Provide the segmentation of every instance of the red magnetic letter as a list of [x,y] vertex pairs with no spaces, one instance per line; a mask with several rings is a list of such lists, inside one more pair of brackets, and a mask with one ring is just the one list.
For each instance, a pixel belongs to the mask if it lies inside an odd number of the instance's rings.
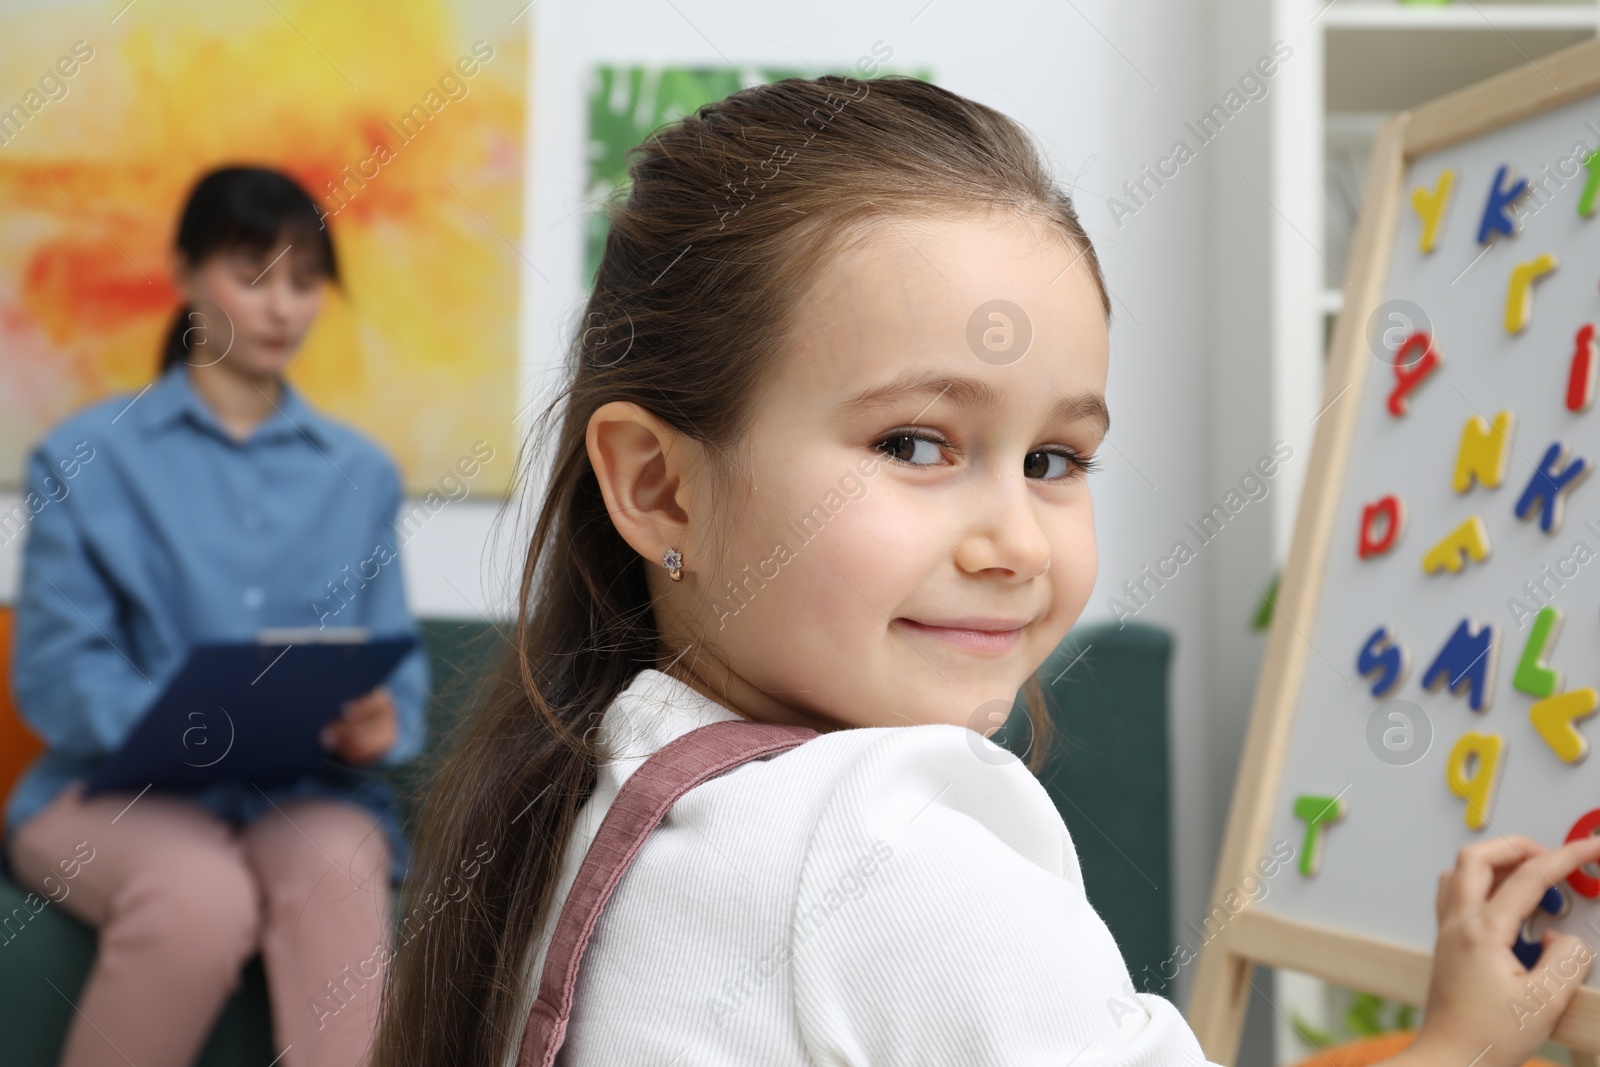
[[1575,352],[1572,359],[1566,398],[1566,409],[1575,412],[1584,412],[1592,402],[1595,390],[1596,348],[1595,337],[1596,329],[1593,324],[1586,324],[1577,331]]
[[[1388,410],[1394,417],[1403,417],[1408,411],[1408,394],[1441,364],[1441,359],[1433,345],[1430,335],[1420,330],[1411,334],[1399,348],[1394,368],[1396,384],[1388,399]],[[1422,356],[1408,361],[1407,355],[1417,349],[1422,349]]]
[[[1388,552],[1393,546],[1402,528],[1404,520],[1404,506],[1396,495],[1388,495],[1374,503],[1364,506],[1359,537],[1358,554],[1363,559]],[[1386,520],[1381,540],[1374,535],[1380,520]]]
[[[1600,879],[1588,874],[1582,865],[1568,875],[1567,880],[1570,886],[1582,896],[1590,898],[1600,897]],[[1566,838],[1567,844],[1590,836],[1600,824],[1600,807],[1586,813],[1574,824]]]

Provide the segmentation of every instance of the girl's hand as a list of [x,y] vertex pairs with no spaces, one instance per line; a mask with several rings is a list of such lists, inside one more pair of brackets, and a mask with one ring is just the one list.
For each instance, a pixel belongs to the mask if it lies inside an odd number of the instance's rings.
[[[1436,906],[1438,930],[1423,1025],[1415,1041],[1398,1059],[1414,1060],[1414,1067],[1520,1067],[1540,1048],[1574,998],[1596,954],[1584,941],[1574,935],[1546,929],[1542,937],[1543,952],[1532,972],[1523,967],[1510,950],[1526,918],[1535,911],[1544,893],[1581,865],[1600,859],[1600,837],[1588,837],[1551,851],[1525,836],[1511,835],[1461,848],[1454,870],[1440,875]],[[1537,998],[1524,987],[1530,980]]]
[[323,746],[348,763],[363,765],[379,759],[395,744],[398,736],[397,716],[391,695],[387,689],[381,686],[367,694],[344,703],[342,717],[324,727],[321,736]]

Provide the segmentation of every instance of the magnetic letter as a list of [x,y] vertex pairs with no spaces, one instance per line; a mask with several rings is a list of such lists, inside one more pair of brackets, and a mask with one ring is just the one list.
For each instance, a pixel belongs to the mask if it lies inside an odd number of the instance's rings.
[[1479,630],[1468,617],[1460,622],[1421,679],[1422,687],[1433,691],[1443,684],[1452,693],[1459,695],[1466,684],[1470,683],[1469,705],[1475,713],[1486,711],[1492,699],[1498,654],[1497,627],[1487,623]]
[[1294,802],[1293,813],[1296,818],[1306,822],[1306,835],[1299,868],[1302,875],[1313,878],[1320,870],[1326,826],[1343,819],[1348,807],[1341,797],[1328,797],[1312,795],[1300,795]]
[[1478,243],[1487,244],[1493,233],[1498,232],[1510,236],[1514,234],[1514,225],[1508,211],[1509,206],[1528,191],[1529,183],[1525,178],[1519,179],[1507,189],[1504,185],[1509,169],[1507,165],[1502,164],[1497,171],[1492,183],[1481,220],[1477,238]]
[[1574,456],[1564,469],[1560,469],[1566,450],[1559,441],[1550,445],[1515,507],[1515,518],[1526,520],[1536,502],[1540,504],[1540,527],[1547,534],[1554,534],[1561,526],[1567,492],[1586,477],[1592,468],[1586,459]]
[[1583,164],[1588,173],[1585,186],[1578,202],[1577,210],[1582,217],[1589,217],[1594,214],[1597,194],[1600,190],[1600,149],[1586,156]]
[[[1542,939],[1532,939],[1534,917],[1530,916],[1519,929],[1517,937],[1512,947],[1513,953],[1522,965],[1530,970],[1536,965],[1542,953]],[[1569,910],[1567,899],[1559,888],[1552,886],[1546,890],[1540,901],[1539,909],[1551,915],[1560,915]]]
[[1600,706],[1600,695],[1593,687],[1585,687],[1538,701],[1530,708],[1530,722],[1563,762],[1574,763],[1582,761],[1588,753],[1588,741],[1573,725],[1575,720],[1592,715]]
[[1561,673],[1545,665],[1545,660],[1559,633],[1562,617],[1560,610],[1552,606],[1545,606],[1538,613],[1513,678],[1513,687],[1519,691],[1540,698],[1550,698],[1561,688]]
[[1384,697],[1400,685],[1404,678],[1409,664],[1409,656],[1402,646],[1392,643],[1386,627],[1380,625],[1369,637],[1358,654],[1358,673],[1365,677],[1377,672],[1380,676],[1370,689],[1374,697]]
[[1427,552],[1423,558],[1422,565],[1424,572],[1431,574],[1443,570],[1458,574],[1463,569],[1467,556],[1478,563],[1487,558],[1490,550],[1486,526],[1479,516],[1471,516]]
[[[1589,873],[1587,868],[1594,865],[1582,865],[1568,875],[1567,882],[1577,893],[1588,898],[1600,898],[1600,879]],[[1592,835],[1596,829],[1600,829],[1600,807],[1587,812],[1577,820],[1570,830],[1564,843],[1570,843]]]
[[1467,493],[1475,479],[1486,488],[1497,488],[1504,478],[1514,420],[1513,412],[1503,411],[1495,416],[1492,428],[1481,415],[1475,414],[1468,419],[1463,428],[1453,480],[1453,488],[1458,493]]
[[[1387,407],[1392,416],[1401,417],[1407,414],[1409,405],[1408,396],[1419,384],[1441,365],[1442,360],[1428,333],[1417,331],[1408,336],[1397,351],[1394,369],[1396,384],[1388,399]],[[1408,353],[1421,349],[1421,356],[1407,359]]]
[[1523,330],[1531,316],[1532,304],[1532,284],[1538,278],[1556,269],[1558,262],[1555,256],[1546,253],[1528,262],[1517,265],[1512,271],[1508,285],[1504,324],[1507,333],[1517,333]]
[[[1403,503],[1396,495],[1388,495],[1372,504],[1364,505],[1359,536],[1358,555],[1364,559],[1388,552],[1394,545],[1404,526],[1405,512]],[[1383,524],[1382,538],[1375,536],[1381,520]]]
[[[1446,771],[1447,782],[1452,792],[1466,800],[1465,821],[1469,829],[1478,830],[1485,825],[1492,809],[1504,745],[1503,737],[1471,731],[1463,735],[1455,745],[1447,762]],[[1468,774],[1469,763],[1472,767]]]
[[1592,324],[1586,324],[1578,329],[1575,341],[1575,350],[1571,362],[1565,404],[1569,411],[1581,413],[1590,408],[1595,392],[1597,351],[1596,340],[1596,327]]
[[1411,203],[1423,223],[1419,247],[1421,252],[1428,253],[1434,250],[1438,230],[1453,183],[1455,173],[1453,169],[1446,169],[1440,176],[1434,190],[1430,191],[1420,186],[1413,190]]

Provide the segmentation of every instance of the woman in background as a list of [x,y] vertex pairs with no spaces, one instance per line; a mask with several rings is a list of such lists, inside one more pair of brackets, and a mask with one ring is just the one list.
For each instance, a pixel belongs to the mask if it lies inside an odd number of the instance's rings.
[[[83,798],[81,779],[122,742],[198,643],[252,639],[264,627],[360,626],[383,635],[413,632],[391,532],[402,494],[394,465],[372,441],[314,411],[282,375],[319,313],[325,282],[339,280],[334,248],[313,200],[291,178],[270,170],[230,167],[207,174],[193,189],[178,226],[175,275],[184,302],[171,328],[157,381],[68,417],[36,446],[27,465],[27,489],[51,500],[31,521],[16,612],[14,687],[20,712],[48,746],[15,788],[7,806],[6,858],[16,879],[98,930],[99,953],[77,1007],[60,1063],[181,1067],[194,1061],[248,959],[262,953],[271,994],[277,1062],[285,1067],[365,1063],[378,1007],[372,962],[388,939],[389,887],[409,859],[389,791],[357,767],[405,763],[421,751],[429,677],[419,645],[378,689],[352,702],[322,737],[330,758],[314,774],[274,791],[229,781],[192,794],[109,793]],[[76,463],[70,484],[56,475],[63,460]]]

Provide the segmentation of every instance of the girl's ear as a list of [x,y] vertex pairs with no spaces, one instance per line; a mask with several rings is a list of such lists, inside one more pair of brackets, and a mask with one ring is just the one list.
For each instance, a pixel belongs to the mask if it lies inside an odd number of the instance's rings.
[[699,443],[675,431],[638,404],[627,401],[611,401],[596,409],[588,422],[586,436],[587,451],[612,522],[626,542],[650,562],[658,562],[667,548],[676,546],[693,558],[693,545],[685,545],[685,532],[693,520],[683,502],[693,503],[696,488],[693,480],[704,458]]

